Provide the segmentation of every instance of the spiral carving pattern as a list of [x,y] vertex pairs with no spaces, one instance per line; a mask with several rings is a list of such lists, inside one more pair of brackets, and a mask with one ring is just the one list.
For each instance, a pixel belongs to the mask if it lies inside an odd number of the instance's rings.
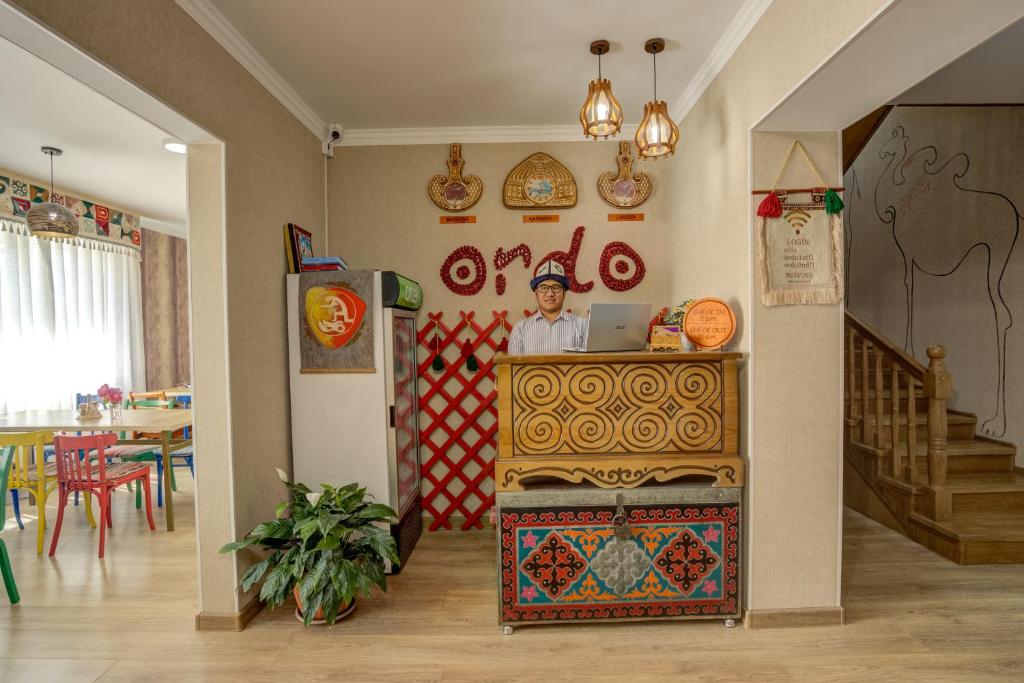
[[590,454],[701,453],[721,451],[723,446],[723,370],[720,363],[636,363],[562,364],[514,367],[512,376],[513,455]]

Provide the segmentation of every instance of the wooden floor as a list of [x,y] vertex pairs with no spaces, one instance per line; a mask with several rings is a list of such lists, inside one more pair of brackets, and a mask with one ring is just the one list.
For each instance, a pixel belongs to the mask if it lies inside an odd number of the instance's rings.
[[352,617],[333,628],[302,628],[286,609],[263,614],[243,633],[195,633],[195,542],[190,489],[175,498],[177,531],[149,531],[124,494],[119,497],[105,561],[96,559],[96,532],[88,530],[81,512],[69,514],[56,560],[34,555],[35,521],[19,532],[10,519],[2,535],[11,552],[23,602],[12,608],[0,593],[0,681],[229,681],[334,680],[357,681],[499,681],[578,680],[627,682],[652,680],[751,681],[1024,681],[1024,570],[1019,566],[959,566],[854,512],[846,512],[844,586],[848,625],[839,627],[753,631],[724,629],[719,621],[519,628],[511,637],[502,636],[496,622],[494,547],[491,532],[426,533],[402,574],[392,578],[389,593],[361,602]]

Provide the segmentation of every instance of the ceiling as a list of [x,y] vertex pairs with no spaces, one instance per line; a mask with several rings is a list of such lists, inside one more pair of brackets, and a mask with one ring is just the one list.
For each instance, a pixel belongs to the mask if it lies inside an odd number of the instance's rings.
[[1015,23],[935,73],[893,100],[892,104],[956,104],[1005,103],[1024,104],[1024,19]]
[[44,144],[61,148],[65,153],[54,160],[55,185],[69,193],[93,197],[143,217],[143,226],[185,236],[186,212],[186,156],[166,151],[161,144],[168,134],[7,40],[0,38],[0,61],[6,74],[17,74],[0,101],[0,167],[33,179],[49,181],[49,158],[39,150]]
[[209,24],[223,22],[220,29],[234,30],[252,49],[323,122],[342,124],[348,132],[363,129],[412,129],[492,126],[541,127],[576,123],[589,80],[597,77],[597,58],[589,53],[589,42],[602,37],[611,41],[611,52],[602,58],[604,76],[610,79],[629,123],[638,123],[644,103],[652,97],[652,58],[642,50],[647,38],[664,37],[667,51],[658,56],[658,97],[674,107],[711,58],[743,23],[741,39],[768,5],[760,0],[649,0],[632,4],[609,0],[520,0],[516,2],[470,0],[369,2],[350,0],[306,0],[299,5],[275,0],[177,0],[224,44]]
[[[830,55],[820,66],[755,126],[758,131],[778,131],[842,130],[907,90],[909,84],[922,83],[944,65],[951,64],[1024,18],[1024,4],[1019,0],[985,0],[985,12],[978,11],[977,4],[958,0],[900,0],[884,7],[847,42]],[[1008,80],[1021,78],[1008,66],[1001,71]]]

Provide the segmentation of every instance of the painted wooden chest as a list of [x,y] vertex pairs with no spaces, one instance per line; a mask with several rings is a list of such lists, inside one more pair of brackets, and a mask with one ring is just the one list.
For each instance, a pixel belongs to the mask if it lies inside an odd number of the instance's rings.
[[740,589],[741,487],[719,488],[706,485],[661,485],[628,489],[578,487],[539,488],[522,492],[500,492],[496,495],[500,605],[499,620],[509,633],[511,626],[528,624],[649,619],[734,619],[740,614]]

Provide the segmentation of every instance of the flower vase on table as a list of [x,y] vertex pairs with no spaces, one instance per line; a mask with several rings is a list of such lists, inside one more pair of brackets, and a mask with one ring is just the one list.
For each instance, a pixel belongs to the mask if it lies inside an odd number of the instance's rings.
[[111,419],[116,420],[122,418],[123,390],[105,384],[96,391],[99,397],[110,412]]

